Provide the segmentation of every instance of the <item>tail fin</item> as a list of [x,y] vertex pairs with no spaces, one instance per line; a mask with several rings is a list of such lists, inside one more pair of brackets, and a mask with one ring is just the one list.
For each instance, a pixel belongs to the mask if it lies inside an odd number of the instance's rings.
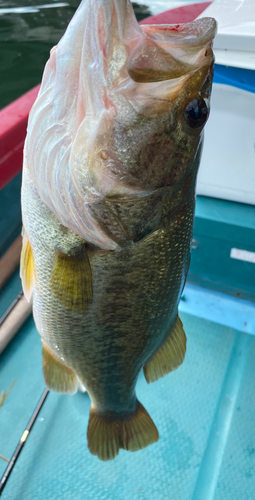
[[135,412],[120,420],[114,420],[108,417],[101,415],[97,415],[94,409],[91,408],[87,434],[89,451],[100,459],[105,461],[114,459],[118,454],[120,448],[130,451],[136,451],[146,447],[151,444],[158,441],[159,436],[158,431],[150,416],[141,403],[137,401],[137,408]]

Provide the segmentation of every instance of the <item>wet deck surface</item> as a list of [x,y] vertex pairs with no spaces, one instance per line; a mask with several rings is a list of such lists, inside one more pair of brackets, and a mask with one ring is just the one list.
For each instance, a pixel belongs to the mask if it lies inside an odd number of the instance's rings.
[[[192,302],[192,289],[187,286],[186,302],[181,302],[181,314],[188,340],[188,347],[185,362],[177,371],[151,385],[147,385],[143,376],[139,378],[137,389],[138,397],[151,415],[159,430],[160,438],[158,443],[139,452],[129,453],[122,450],[113,462],[103,463],[89,453],[86,444],[86,432],[90,403],[88,395],[79,393],[72,397],[50,393],[1,497],[5,500],[46,500],[95,499],[106,500],[152,499],[195,500],[250,500],[254,498],[255,476],[255,422],[254,418],[255,336],[221,325],[224,308],[224,297],[216,294],[219,314],[212,312],[212,296],[196,287],[196,300]],[[7,389],[16,378],[16,383],[0,411],[0,453],[10,458],[19,440],[44,388],[41,366],[41,342],[31,317],[3,353],[0,362],[0,390]],[[234,315],[239,329],[243,322],[241,302],[239,309],[233,302],[232,323]],[[197,316],[213,314],[215,321],[210,321]],[[6,462],[0,460],[0,475],[5,471]],[[205,298],[199,309],[199,291]],[[244,307],[255,308],[254,304],[243,302]],[[226,302],[226,310],[231,318],[229,306]],[[15,280],[7,286],[14,287]],[[250,323],[251,332],[254,326]]]

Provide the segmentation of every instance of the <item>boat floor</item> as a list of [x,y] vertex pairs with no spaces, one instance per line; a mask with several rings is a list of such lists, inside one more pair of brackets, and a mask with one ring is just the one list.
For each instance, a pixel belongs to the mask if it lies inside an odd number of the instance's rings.
[[[165,499],[170,500],[250,500],[255,497],[255,403],[254,390],[255,368],[255,336],[239,330],[245,330],[254,333],[255,305],[187,285],[180,307],[182,319],[188,340],[186,357],[182,366],[175,372],[149,386],[141,374],[137,386],[138,397],[150,414],[158,428],[160,436],[159,442],[139,452],[131,453],[121,450],[118,457],[112,462],[102,462],[90,454],[87,448],[86,433],[90,404],[89,395],[80,393],[70,396],[50,393],[42,409],[3,493],[3,500],[68,500],[72,499],[105,500]],[[15,379],[15,384],[0,410],[0,453],[10,458],[44,389],[41,365],[41,342],[31,316],[1,356],[0,390],[7,390]],[[7,463],[0,459],[0,475],[4,472]],[[14,287],[18,277],[7,286]]]

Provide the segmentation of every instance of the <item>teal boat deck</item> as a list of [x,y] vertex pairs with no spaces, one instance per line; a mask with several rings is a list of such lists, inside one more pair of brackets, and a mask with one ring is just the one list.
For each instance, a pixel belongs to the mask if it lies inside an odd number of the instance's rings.
[[[179,369],[156,383],[148,386],[142,374],[139,379],[137,389],[138,397],[151,415],[159,430],[160,440],[156,444],[136,453],[121,452],[113,462],[102,462],[88,452],[86,441],[86,432],[90,403],[88,395],[80,393],[70,396],[50,393],[41,411],[2,495],[3,500],[68,500],[72,499],[105,500],[153,499],[190,500],[250,500],[255,498],[255,421],[253,417],[255,408],[254,388],[255,368],[255,329],[255,304],[214,292],[210,292],[188,284],[180,305],[181,315],[188,341],[185,361]],[[31,316],[2,354],[0,371],[1,389],[7,390],[15,379],[15,384],[0,410],[0,453],[10,458],[44,389],[41,365],[41,342]],[[18,284],[17,277],[5,288],[10,290]],[[0,475],[5,471],[6,463],[0,459]]]

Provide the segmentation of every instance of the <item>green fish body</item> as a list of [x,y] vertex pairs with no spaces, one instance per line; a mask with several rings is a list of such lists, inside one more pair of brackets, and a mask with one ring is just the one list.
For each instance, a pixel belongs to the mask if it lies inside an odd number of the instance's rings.
[[[43,372],[46,385],[57,392],[73,394],[80,388],[86,387],[92,403],[88,429],[88,445],[91,452],[104,460],[115,458],[120,448],[136,451],[158,440],[158,432],[148,413],[136,397],[135,388],[139,372],[143,368],[147,382],[153,382],[178,367],[185,357],[186,339],[178,313],[178,305],[188,272],[195,205],[195,187],[202,146],[202,130],[208,115],[213,61],[211,46],[215,31],[215,21],[207,18],[178,27],[176,38],[174,27],[146,26],[143,30],[137,25],[129,1],[114,2],[98,0],[83,0],[64,37],[53,51],[46,67],[40,93],[30,115],[24,158],[22,193],[22,207],[24,231],[21,270],[24,292],[29,300],[33,293],[33,314],[43,345]],[[88,41],[92,22],[98,38],[90,40],[90,75],[82,57],[83,47],[76,34],[84,33],[84,43]],[[65,68],[66,81],[73,91],[72,95],[60,94],[63,90],[61,77]],[[73,43],[74,54],[81,54],[73,61],[69,40]],[[95,48],[101,56],[95,64]]]

